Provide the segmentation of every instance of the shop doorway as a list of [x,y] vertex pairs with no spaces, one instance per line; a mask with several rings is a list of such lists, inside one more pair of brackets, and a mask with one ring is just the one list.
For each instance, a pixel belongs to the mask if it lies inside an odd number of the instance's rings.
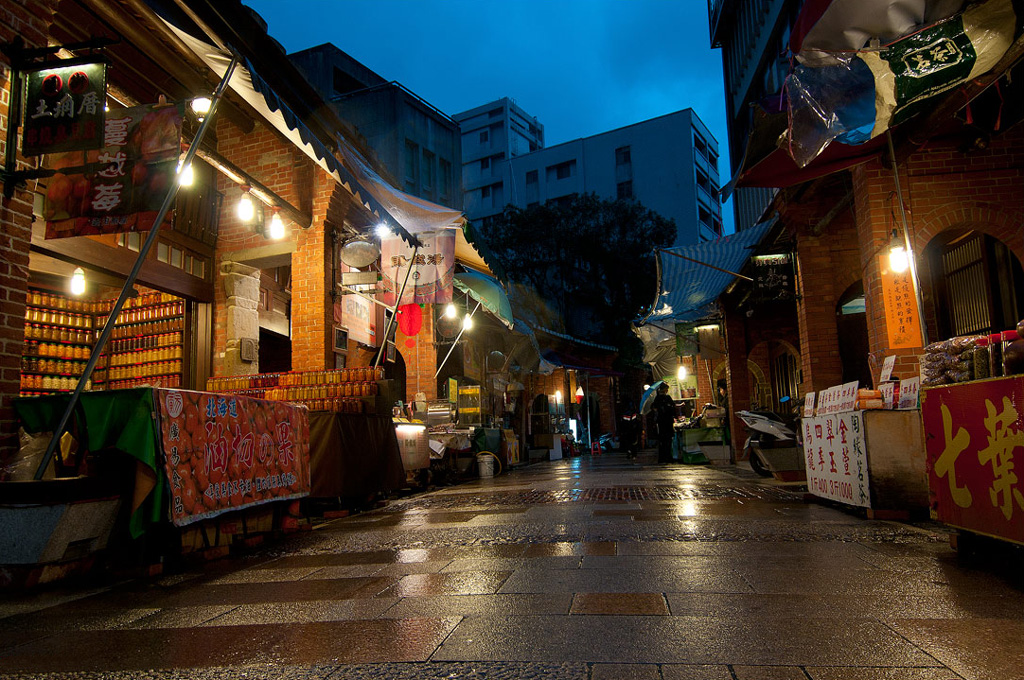
[[935,324],[940,338],[996,332],[1013,328],[1024,313],[1024,272],[1018,259],[1007,246],[997,239],[981,232],[961,229],[944,232],[936,237],[925,250],[925,258],[929,266]]
[[843,383],[857,381],[864,387],[872,384],[870,367],[868,362],[869,348],[864,290],[862,281],[857,281],[846,289],[839,299],[835,309]]

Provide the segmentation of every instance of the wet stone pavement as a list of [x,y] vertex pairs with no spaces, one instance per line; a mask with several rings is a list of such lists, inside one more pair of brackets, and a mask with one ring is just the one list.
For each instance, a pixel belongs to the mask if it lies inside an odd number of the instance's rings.
[[1024,590],[1019,561],[958,557],[941,526],[866,520],[861,513],[806,500],[801,489],[781,486],[738,466],[657,466],[647,452],[634,464],[617,455],[544,463],[500,476],[398,500],[379,510],[330,521],[245,557],[234,557],[190,572],[89,590],[60,588],[25,594],[0,594],[0,676],[7,678],[309,678],[646,680],[1010,680],[1024,678]]

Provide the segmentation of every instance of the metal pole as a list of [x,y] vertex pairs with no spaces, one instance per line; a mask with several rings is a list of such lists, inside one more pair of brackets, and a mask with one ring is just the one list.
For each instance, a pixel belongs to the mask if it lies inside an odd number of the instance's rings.
[[[435,373],[434,379],[436,380],[437,377],[453,351],[459,340],[465,331],[465,323],[453,343],[447,355],[440,365]],[[471,318],[481,306],[481,302],[478,301],[477,305],[469,315]]]
[[385,353],[390,335],[397,317],[397,309],[401,302],[410,275],[414,266],[419,244],[413,247],[413,253],[408,270],[397,299],[394,311],[386,329],[381,350],[378,354],[374,363],[374,367],[378,367]]
[[904,241],[909,263],[910,272],[915,293],[922,344],[924,346],[928,345],[927,334],[927,328],[924,315],[923,297],[920,283],[917,272],[916,258],[912,249],[899,176],[898,167],[891,135],[891,131],[887,130],[886,133],[888,146],[892,162],[895,185],[903,229]]
[[[168,191],[146,239],[141,247],[137,258],[107,319],[89,359],[64,412],[52,436],[42,460],[35,474],[35,479],[41,479],[57,447],[75,407],[100,357],[102,351],[112,332],[118,316],[130,292],[135,293],[133,285],[149,251],[155,241],[162,223],[174,202],[179,186],[176,180]],[[192,141],[180,166],[184,169],[192,161],[213,118],[218,103],[227,87],[232,74],[238,62],[238,58],[235,54],[229,64],[222,79],[214,93],[209,111]]]

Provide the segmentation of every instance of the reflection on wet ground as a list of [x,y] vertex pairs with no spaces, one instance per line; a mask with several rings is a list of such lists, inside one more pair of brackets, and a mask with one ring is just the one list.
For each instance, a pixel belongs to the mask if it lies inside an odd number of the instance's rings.
[[0,676],[29,678],[499,678],[715,680],[982,680],[1024,677],[1024,584],[1017,552],[1001,549],[965,560],[951,550],[943,526],[866,520],[861,512],[813,501],[800,488],[762,479],[739,466],[656,466],[649,451],[634,463],[616,455],[544,463],[495,477],[397,500],[385,508],[329,522],[245,557],[234,557],[192,572],[87,591],[70,588],[0,596]]

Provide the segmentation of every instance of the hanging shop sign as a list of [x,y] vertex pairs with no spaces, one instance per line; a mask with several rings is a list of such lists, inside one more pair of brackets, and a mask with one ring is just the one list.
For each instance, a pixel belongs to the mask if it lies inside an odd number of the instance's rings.
[[911,273],[909,269],[899,273],[891,270],[888,255],[881,255],[879,261],[883,296],[888,337],[889,349],[912,348],[921,347],[922,344],[917,302]]
[[870,497],[867,456],[862,416],[861,412],[848,411],[803,419],[804,437],[803,447],[808,491],[817,496],[855,506],[870,507]]
[[795,282],[792,253],[779,253],[774,254],[759,255],[752,257],[750,261],[753,268],[753,299],[759,303],[785,301],[794,299]]
[[106,96],[106,64],[93,61],[71,60],[34,69],[26,72],[26,98],[21,151],[24,156],[36,156],[42,154],[101,148],[104,142],[104,108]]
[[339,297],[334,306],[334,323],[348,328],[349,338],[360,344],[372,347],[377,347],[376,315],[373,302],[359,295],[345,295]]
[[1017,472],[1024,461],[1024,428],[1021,407],[1024,402],[1024,376],[930,388],[923,391],[922,415],[926,439],[928,481],[934,517],[946,524],[963,529],[1024,544],[1024,484]]
[[274,501],[305,497],[310,492],[309,422],[307,409],[286,403],[191,391],[157,389],[159,427],[165,458],[165,470],[171,492],[171,519],[176,526],[183,526],[230,511]]
[[57,170],[74,168],[93,163],[105,164],[94,171],[54,175],[49,181],[43,207],[47,239],[100,234],[150,230],[168,191],[173,187],[180,151],[182,108],[174,105],[150,105],[107,113],[102,148],[94,151],[76,151],[50,156],[50,165]]
[[[416,251],[397,235],[382,239],[381,269],[382,273],[381,287],[384,305],[397,306],[408,304],[445,303],[451,302],[454,277],[455,251],[455,230],[446,229],[438,232],[418,234],[421,245]],[[401,300],[397,299],[404,283],[405,287]]]

